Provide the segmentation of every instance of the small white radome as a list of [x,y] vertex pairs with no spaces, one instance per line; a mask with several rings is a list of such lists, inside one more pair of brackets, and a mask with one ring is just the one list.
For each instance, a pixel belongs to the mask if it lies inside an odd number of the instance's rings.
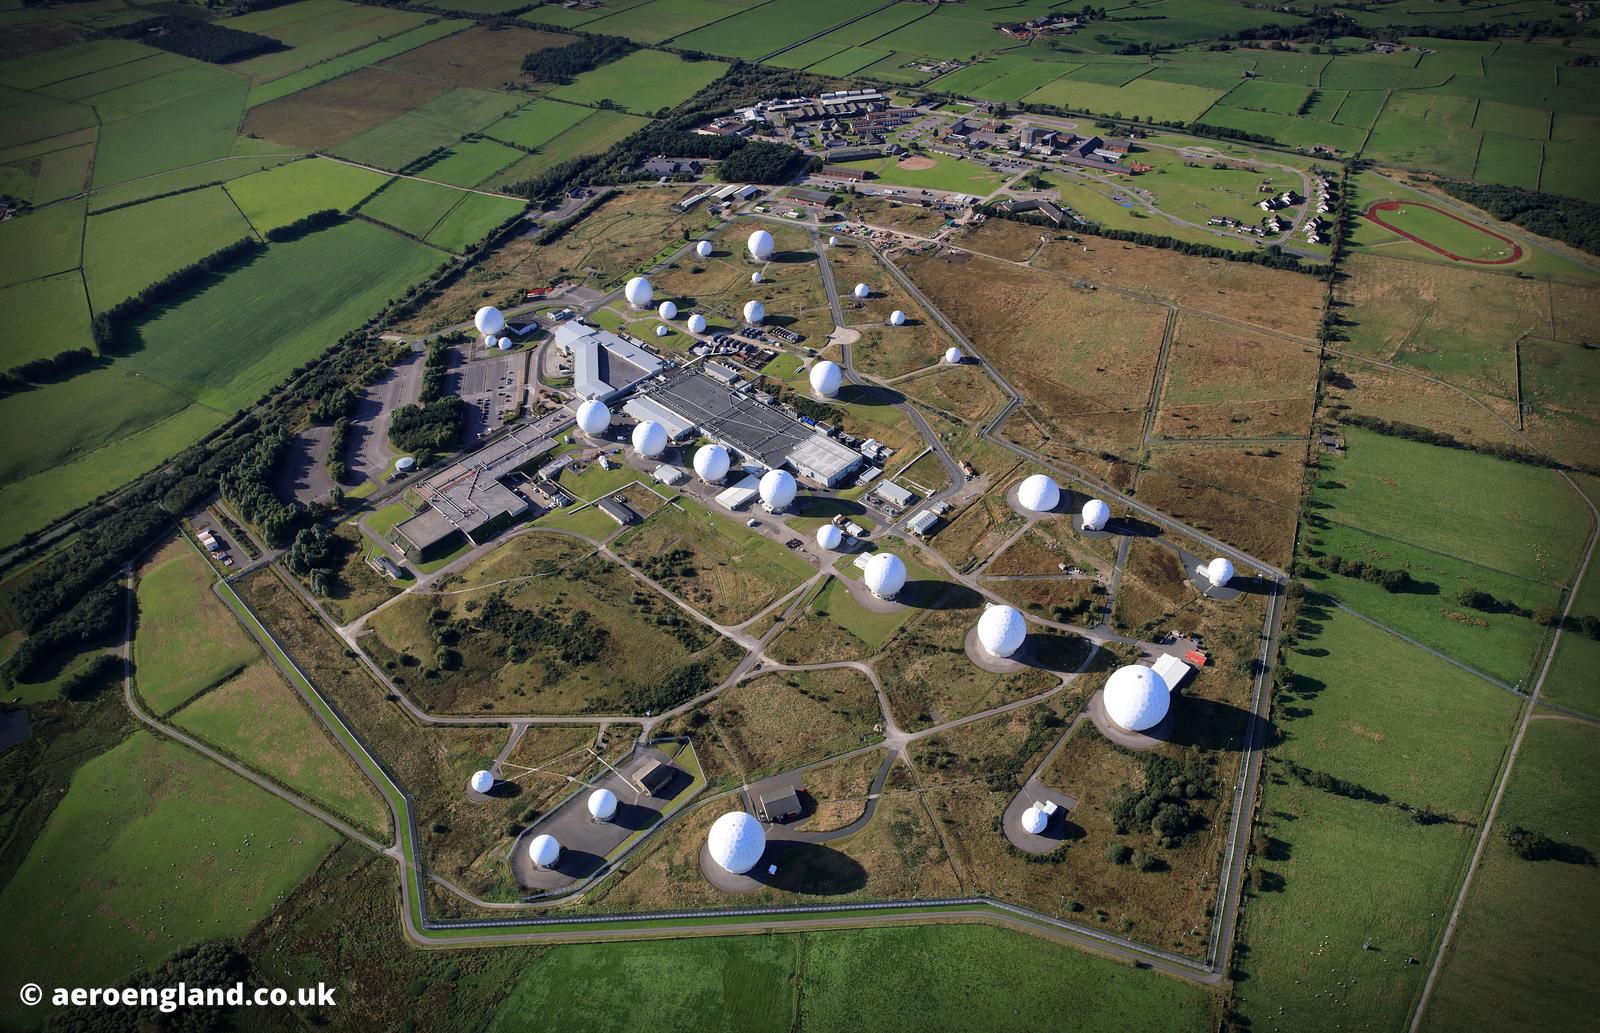
[[1226,585],[1233,579],[1235,572],[1233,564],[1225,557],[1216,557],[1207,565],[1206,572],[1208,579],[1214,587],[1221,587]]
[[533,838],[529,845],[529,858],[537,868],[549,868],[556,864],[560,856],[561,846],[554,836],[542,834]]
[[601,821],[608,821],[615,816],[618,806],[618,800],[613,792],[604,788],[593,790],[587,801],[587,808],[592,818]]
[[1027,634],[1026,622],[1020,611],[1010,605],[990,605],[980,617],[977,626],[977,632],[980,643],[987,652],[995,657],[1006,658],[1015,653],[1025,642]]
[[692,313],[687,321],[687,327],[691,333],[699,334],[705,332],[708,324],[704,315],[699,313]]
[[1095,531],[1103,530],[1110,519],[1110,509],[1106,503],[1098,499],[1090,499],[1085,504],[1081,513],[1081,521],[1084,528]]
[[643,276],[634,276],[625,284],[624,295],[629,304],[636,308],[643,308],[649,305],[653,295],[653,288],[649,280]]
[[842,543],[843,534],[840,528],[830,523],[825,523],[818,527],[816,541],[821,548],[828,550],[837,550]]
[[1028,833],[1036,835],[1041,834],[1045,829],[1048,823],[1048,815],[1036,803],[1026,808],[1021,818],[1022,827]]
[[486,794],[492,790],[495,781],[491,772],[487,770],[478,770],[471,777],[469,784],[472,790],[481,794]]

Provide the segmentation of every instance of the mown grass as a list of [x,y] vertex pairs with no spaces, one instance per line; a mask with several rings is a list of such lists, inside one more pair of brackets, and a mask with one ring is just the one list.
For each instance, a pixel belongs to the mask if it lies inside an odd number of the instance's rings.
[[153,200],[89,217],[84,235],[84,277],[95,307],[102,310],[128,298],[151,283],[251,234],[251,228],[222,187],[211,187]]
[[230,181],[225,189],[254,228],[261,233],[287,225],[315,212],[327,209],[346,211],[383,186],[389,177],[366,169],[319,158],[312,158],[291,163]]
[[729,66],[719,61],[689,62],[674,54],[652,50],[639,50],[577,76],[570,84],[557,87],[549,95],[555,99],[581,104],[597,104],[603,100],[609,100],[627,111],[646,114],[676,106],[721,76]]
[[141,572],[137,593],[139,618],[134,649],[136,684],[147,704],[158,714],[166,713],[204,689],[233,674],[260,658],[259,651],[209,591],[213,576],[210,566],[186,540],[178,539],[163,549]]

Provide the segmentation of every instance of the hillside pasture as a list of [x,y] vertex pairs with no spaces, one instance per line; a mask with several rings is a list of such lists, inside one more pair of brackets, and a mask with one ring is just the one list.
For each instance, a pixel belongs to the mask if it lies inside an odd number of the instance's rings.
[[1166,437],[1261,436],[1281,434],[1303,436],[1310,426],[1318,361],[1315,349],[1185,313],[1179,318],[1168,353],[1155,432]]
[[250,82],[242,76],[223,73],[164,103],[138,108],[121,117],[108,118],[101,127],[91,183],[97,189],[125,181],[224,157],[230,154]]
[[405,113],[338,146],[333,153],[350,160],[387,169],[400,170],[430,152],[454,146],[466,134],[477,132],[519,106],[523,101],[508,94],[458,86]]
[[1163,121],[1190,122],[1196,120],[1222,96],[1223,91],[1145,78],[1136,79],[1123,85],[1110,85],[1067,76],[1052,81],[1021,98],[1026,103],[1045,104],[1067,109],[1109,115],[1138,116]]
[[0,222],[0,286],[9,286],[37,278],[75,269],[80,265],[85,204],[81,201],[62,204]]
[[419,50],[427,50],[430,43],[459,32],[472,23],[465,20],[444,19],[434,23],[421,25],[414,29],[267,82],[253,85],[248,95],[247,106],[252,108],[338,78],[387,60]]
[[437,98],[449,88],[444,82],[404,71],[382,67],[369,67],[252,107],[243,122],[243,131],[278,143],[306,150],[331,150]]

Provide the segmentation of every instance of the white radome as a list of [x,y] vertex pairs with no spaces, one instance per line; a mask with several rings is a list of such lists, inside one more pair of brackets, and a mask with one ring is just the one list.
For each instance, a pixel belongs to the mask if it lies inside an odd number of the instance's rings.
[[766,310],[764,304],[758,300],[751,300],[744,305],[742,314],[746,323],[753,325],[760,325],[766,319]]
[[514,347],[514,341],[508,337],[500,337],[497,343],[498,349],[503,351],[510,350]]
[[747,247],[750,254],[756,261],[766,261],[771,258],[775,250],[775,242],[770,232],[763,230],[757,230],[750,235],[747,242]]
[[492,790],[495,780],[491,772],[487,770],[479,770],[472,775],[469,784],[470,788],[477,793],[486,794]]
[[1231,581],[1235,573],[1234,567],[1230,560],[1224,557],[1216,557],[1207,565],[1206,572],[1208,578],[1214,587],[1223,587]]
[[708,240],[699,240],[695,247],[695,252],[698,257],[703,258],[707,258],[711,256],[713,252],[713,244]]
[[396,461],[396,469],[403,472],[412,470],[416,464],[415,457],[407,455],[402,457]]
[[697,475],[703,480],[709,483],[720,483],[727,475],[731,466],[730,456],[723,446],[715,444],[707,444],[698,449],[693,458],[693,467]]
[[678,308],[674,301],[666,300],[659,305],[657,310],[659,318],[664,321],[670,321],[676,319],[678,315]]
[[751,272],[750,281],[752,285],[757,285],[762,283],[764,279],[763,274],[759,271]]
[[618,800],[614,793],[608,789],[600,788],[591,793],[587,801],[588,811],[593,818],[600,821],[609,821],[614,817],[618,808]]
[[1106,714],[1117,726],[1132,731],[1144,731],[1160,723],[1167,714],[1170,704],[1170,691],[1162,679],[1152,668],[1138,665],[1129,665],[1118,669],[1108,680],[1103,691],[1103,701]]
[[1060,503],[1060,489],[1053,479],[1043,474],[1033,474],[1023,480],[1018,489],[1018,501],[1027,510],[1038,513],[1052,512]]
[[496,334],[490,333],[484,336],[483,342],[486,348],[496,348],[497,340]]
[[903,326],[906,322],[907,318],[905,313],[901,310],[894,310],[889,317],[889,323],[893,326]]
[[944,361],[948,364],[962,364],[964,356],[959,347],[952,346],[945,351],[944,356]]
[[669,328],[664,325],[658,325],[655,329],[655,335],[658,337],[663,337],[668,336],[671,332]]
[[840,528],[830,523],[826,523],[818,527],[816,537],[817,545],[826,550],[837,550],[842,543],[843,534]]
[[699,334],[705,332],[708,324],[706,319],[703,314],[695,313],[690,315],[687,321],[687,327],[691,333]]
[[653,296],[653,288],[649,280],[642,276],[635,276],[626,283],[624,293],[626,299],[634,308],[644,308],[648,306]]
[[735,811],[724,814],[714,822],[708,834],[707,847],[713,861],[731,874],[743,874],[749,872],[759,861],[766,848],[766,834],[760,823],[749,812]]
[[529,845],[529,858],[537,868],[550,868],[558,861],[561,851],[561,846],[554,836],[542,834],[533,838]]
[[838,395],[842,381],[842,371],[838,364],[830,360],[822,360],[813,365],[809,374],[809,380],[814,393],[825,398],[833,398]]
[[864,572],[864,582],[873,595],[883,599],[893,599],[904,586],[907,576],[907,572],[904,562],[896,555],[887,552],[875,554],[868,562]]
[[836,236],[830,236],[828,239],[829,246],[838,246],[839,242],[839,238]]
[[664,452],[668,443],[668,436],[665,429],[654,421],[646,420],[636,425],[632,435],[632,444],[635,451],[645,458],[656,458]]
[[1003,658],[1011,656],[1022,646],[1027,636],[1026,622],[1020,611],[1010,605],[990,605],[981,616],[977,625],[978,638],[984,649],[993,656]]
[[1049,816],[1036,803],[1026,808],[1021,817],[1021,823],[1024,830],[1031,834],[1037,835],[1042,833],[1047,826]]
[[1105,528],[1110,518],[1110,509],[1106,503],[1098,499],[1091,499],[1085,503],[1081,512],[1081,520],[1083,527],[1089,530],[1098,531]]
[[577,409],[576,422],[580,430],[589,435],[593,436],[601,434],[610,426],[611,412],[605,404],[597,400],[592,399],[584,402]]
[[493,306],[485,306],[476,311],[474,323],[479,333],[490,335],[497,335],[505,328],[505,318],[499,309]]
[[857,283],[853,290],[854,297],[859,300],[864,300],[870,297],[871,291],[869,286],[864,283]]
[[774,469],[764,474],[759,483],[759,493],[764,506],[774,512],[785,511],[795,499],[797,488],[796,482],[792,474],[784,470]]

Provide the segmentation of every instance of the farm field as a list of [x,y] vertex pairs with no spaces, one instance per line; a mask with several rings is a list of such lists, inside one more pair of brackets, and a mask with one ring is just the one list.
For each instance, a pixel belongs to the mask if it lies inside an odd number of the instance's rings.
[[[72,270],[0,288],[0,369],[8,369],[35,359],[52,357],[62,351],[66,341],[73,346],[90,341],[90,314],[84,279],[78,271]],[[47,328],[40,326],[40,315],[50,312],[52,325]]]
[[188,541],[181,538],[170,543],[141,570],[137,592],[139,616],[134,655],[137,689],[155,714],[168,714],[199,693],[236,675],[261,657],[258,649],[209,589],[215,577],[209,564]]
[[791,44],[820,33],[832,26],[863,13],[860,5],[847,0],[816,0],[799,9],[770,4],[759,5],[672,39],[673,47],[750,60],[755,60]]
[[[1453,940],[1421,1029],[1431,1031],[1455,1030],[1487,1010],[1525,1028],[1579,1029],[1600,1006],[1600,995],[1577,961],[1594,951],[1600,873],[1592,860],[1600,851],[1585,805],[1600,792],[1592,759],[1600,741],[1593,727],[1552,715],[1540,715],[1531,722]],[[1551,837],[1565,851],[1550,859],[1523,860],[1505,841],[1512,828],[1524,828]]]
[[[1270,753],[1261,826],[1267,840],[1242,913],[1246,979],[1237,984],[1240,1007],[1256,1028],[1290,1030],[1332,1013],[1346,1026],[1400,1026],[1426,973],[1426,966],[1405,966],[1404,958],[1432,956],[1518,711],[1518,699],[1342,612],[1322,608],[1310,596],[1301,614],[1302,637],[1289,653],[1290,670],[1276,709],[1284,741]],[[1351,794],[1382,794],[1360,799],[1304,784],[1292,774],[1291,763],[1347,781]],[[1449,820],[1424,825],[1397,807],[1400,803],[1441,813]],[[1364,877],[1374,869],[1389,873],[1380,883]],[[1369,939],[1379,950],[1361,949]]]
[[272,101],[425,46],[430,43],[458,32],[470,25],[469,21],[445,19],[410,30],[306,68],[251,87],[246,101],[249,108]]
[[[142,968],[156,965],[175,950],[210,938],[244,934],[317,866],[339,838],[319,822],[181,746],[140,731],[78,769],[70,787],[0,896],[12,929],[2,948],[8,970],[33,972],[43,982],[67,986],[79,981],[111,986]],[[0,1009],[5,1023],[24,1021],[18,1003],[9,999]],[[203,878],[202,873],[215,869],[229,873],[226,879]],[[89,852],[99,860],[93,867],[77,863]],[[36,947],[43,942],[54,946],[42,955]],[[37,1009],[27,1013],[31,1022],[40,1017]]]
[[269,662],[261,657],[245,669],[186,705],[173,716],[173,723],[318,804],[380,837],[387,837],[390,817],[379,795]]
[[625,110],[636,113],[651,113],[676,106],[721,76],[729,66],[719,61],[689,62],[675,55],[653,50],[639,50],[576,77],[572,83],[556,87],[549,95],[555,99],[592,106],[608,99]]
[[1123,85],[1111,85],[1067,76],[1048,83],[1021,98],[1024,103],[1051,105],[1062,108],[1109,115],[1137,116],[1162,121],[1195,122],[1223,94],[1217,90],[1150,79],[1136,79]]
[[314,157],[230,181],[225,188],[237,206],[259,233],[286,226],[315,212],[328,209],[346,212],[388,182],[388,177],[370,170]]
[[89,216],[84,232],[83,281],[89,285],[90,297],[96,309],[103,310],[131,296],[157,280],[253,233],[225,189],[216,185]]
[[1454,449],[1446,449],[1350,427],[1345,432],[1350,455],[1340,458],[1323,455],[1312,507],[1332,521],[1530,579],[1563,585],[1575,570],[1583,541],[1581,529],[1589,525],[1586,507],[1553,471]]

